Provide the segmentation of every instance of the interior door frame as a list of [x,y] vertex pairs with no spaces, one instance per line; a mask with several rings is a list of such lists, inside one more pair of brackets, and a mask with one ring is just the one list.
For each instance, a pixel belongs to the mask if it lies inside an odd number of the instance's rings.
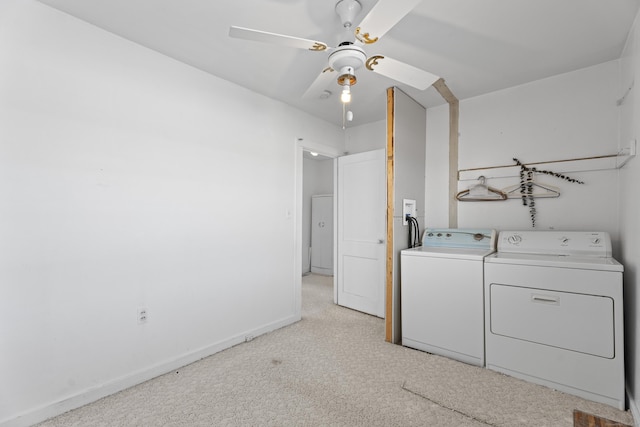
[[333,170],[334,180],[333,184],[334,206],[333,210],[334,226],[334,247],[333,254],[334,260],[333,265],[334,273],[333,278],[334,298],[334,302],[337,302],[336,270],[337,259],[337,253],[336,249],[337,241],[337,212],[335,198],[337,191],[337,158],[345,154],[339,149],[332,146],[305,139],[301,137],[297,137],[295,141],[295,191],[294,200],[295,204],[294,221],[294,269],[293,273],[294,287],[294,311],[297,319],[301,318],[302,265],[301,253],[302,249],[302,227],[303,205],[303,168],[304,162],[303,151],[312,151],[327,157],[333,158]]

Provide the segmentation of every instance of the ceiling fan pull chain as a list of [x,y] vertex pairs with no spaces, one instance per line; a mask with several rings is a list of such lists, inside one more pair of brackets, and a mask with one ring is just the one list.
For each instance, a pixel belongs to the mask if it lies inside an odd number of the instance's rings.
[[342,103],[342,129],[345,130],[346,128],[346,104],[344,103]]

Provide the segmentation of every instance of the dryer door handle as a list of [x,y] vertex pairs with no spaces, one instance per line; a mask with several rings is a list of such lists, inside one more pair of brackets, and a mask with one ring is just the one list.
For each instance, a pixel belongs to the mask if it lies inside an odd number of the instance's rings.
[[537,294],[532,294],[531,297],[531,301],[535,303],[543,303],[548,304],[559,305],[560,301],[560,298],[556,296],[545,295]]

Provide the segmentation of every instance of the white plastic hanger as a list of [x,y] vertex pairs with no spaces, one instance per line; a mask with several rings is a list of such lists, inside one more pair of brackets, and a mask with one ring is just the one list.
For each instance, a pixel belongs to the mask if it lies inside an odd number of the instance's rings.
[[507,199],[507,195],[501,190],[486,185],[486,179],[483,175],[477,179],[481,182],[465,190],[458,192],[455,198],[460,201],[501,201]]
[[[555,198],[559,197],[561,193],[559,188],[551,185],[540,183],[534,180],[528,181],[522,184],[513,185],[502,189],[502,191],[506,194],[508,198],[522,198],[524,196],[536,198]],[[527,187],[530,186],[532,191],[533,192],[529,193]],[[524,190],[520,189],[524,185]]]

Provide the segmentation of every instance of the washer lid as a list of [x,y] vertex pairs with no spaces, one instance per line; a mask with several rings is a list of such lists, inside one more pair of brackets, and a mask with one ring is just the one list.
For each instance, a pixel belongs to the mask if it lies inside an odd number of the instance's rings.
[[480,249],[472,248],[432,247],[424,246],[415,248],[402,250],[401,253],[404,256],[420,256],[436,258],[442,258],[483,261],[484,257],[494,252],[492,248],[489,249],[485,248]]
[[513,253],[498,252],[487,256],[484,260],[487,263],[534,266],[580,269],[587,270],[612,271],[621,272],[624,270],[623,265],[611,257],[590,257],[557,255],[523,254]]

